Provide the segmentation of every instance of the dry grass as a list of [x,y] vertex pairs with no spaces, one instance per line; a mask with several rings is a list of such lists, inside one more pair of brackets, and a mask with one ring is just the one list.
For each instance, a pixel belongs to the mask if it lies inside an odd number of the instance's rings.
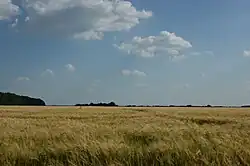
[[223,165],[227,166],[236,165],[250,165],[250,112],[246,109],[229,109],[197,108],[97,108],[93,107],[80,109],[76,107],[0,107],[0,165],[84,165],[88,166],[95,165],[99,166],[104,165],[114,166],[125,165],[139,165],[143,166],[150,165]]

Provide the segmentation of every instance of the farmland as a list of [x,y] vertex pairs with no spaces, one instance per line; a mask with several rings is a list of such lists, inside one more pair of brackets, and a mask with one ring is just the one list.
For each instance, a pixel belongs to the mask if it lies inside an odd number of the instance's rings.
[[0,107],[0,165],[91,165],[120,166],[139,165],[222,165],[228,166],[233,165],[250,165],[250,110],[242,108],[154,108],[92,107],[84,107],[80,109],[79,107]]

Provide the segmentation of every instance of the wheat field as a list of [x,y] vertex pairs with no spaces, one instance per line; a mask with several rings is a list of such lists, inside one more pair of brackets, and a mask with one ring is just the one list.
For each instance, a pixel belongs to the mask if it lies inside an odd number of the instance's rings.
[[73,166],[77,165],[96,166],[122,166],[181,165],[222,165],[226,166],[239,165],[250,165],[250,110],[243,108],[238,109],[212,108],[124,108],[84,107],[81,109],[78,107],[0,107],[0,166],[17,165],[44,165]]

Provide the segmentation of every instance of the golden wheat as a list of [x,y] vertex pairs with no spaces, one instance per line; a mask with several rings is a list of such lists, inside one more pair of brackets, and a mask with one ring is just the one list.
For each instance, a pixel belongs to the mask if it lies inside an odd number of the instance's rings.
[[150,165],[223,165],[227,166],[234,165],[250,165],[250,112],[246,109],[184,108],[120,108],[84,107],[81,109],[78,107],[0,107],[0,165],[62,165],[111,166],[124,165],[128,166],[137,165],[145,166]]

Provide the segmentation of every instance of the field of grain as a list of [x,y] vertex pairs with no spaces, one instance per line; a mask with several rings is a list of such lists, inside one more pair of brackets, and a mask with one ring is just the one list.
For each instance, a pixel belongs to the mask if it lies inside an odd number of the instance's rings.
[[78,107],[0,107],[0,165],[57,165],[116,166],[120,166],[124,165],[128,166],[167,165],[222,165],[226,166],[237,165],[250,165],[250,110],[246,109],[200,108],[109,108],[85,107],[81,109]]

